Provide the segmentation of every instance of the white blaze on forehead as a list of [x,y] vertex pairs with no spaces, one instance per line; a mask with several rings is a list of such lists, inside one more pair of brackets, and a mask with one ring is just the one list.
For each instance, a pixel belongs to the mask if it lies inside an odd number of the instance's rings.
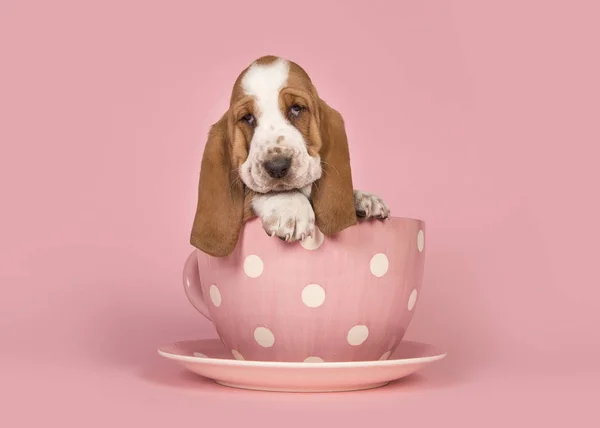
[[243,89],[246,95],[252,96],[255,100],[256,109],[255,113],[258,127],[271,125],[280,127],[285,125],[285,120],[279,108],[279,93],[287,81],[289,72],[289,62],[282,59],[278,59],[269,64],[252,64],[243,77],[241,83]]

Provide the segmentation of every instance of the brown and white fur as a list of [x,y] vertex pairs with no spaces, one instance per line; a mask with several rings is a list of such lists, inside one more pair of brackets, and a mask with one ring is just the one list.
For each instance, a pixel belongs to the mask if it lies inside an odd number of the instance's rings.
[[374,218],[385,219],[391,214],[388,206],[376,195],[353,189],[347,140],[342,116],[320,99],[314,86],[306,72],[298,64],[279,57],[267,56],[255,61],[240,74],[233,87],[229,109],[211,129],[203,158],[200,176],[198,207],[192,233],[191,243],[209,254],[220,256],[229,254],[235,245],[241,225],[248,218],[258,215],[266,232],[289,242],[300,241],[314,233],[315,223],[324,234],[332,235],[362,219]]

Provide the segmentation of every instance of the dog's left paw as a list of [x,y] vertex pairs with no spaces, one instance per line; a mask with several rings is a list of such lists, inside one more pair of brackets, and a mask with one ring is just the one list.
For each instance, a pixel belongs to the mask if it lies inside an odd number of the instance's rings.
[[390,210],[386,203],[382,199],[375,195],[370,193],[358,190],[354,190],[354,198],[356,214],[359,219],[364,219],[373,218],[384,219],[388,218],[390,214]]

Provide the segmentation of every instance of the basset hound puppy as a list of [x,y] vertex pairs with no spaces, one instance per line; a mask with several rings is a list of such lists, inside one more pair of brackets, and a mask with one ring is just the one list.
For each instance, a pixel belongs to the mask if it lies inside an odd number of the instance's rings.
[[348,143],[342,116],[319,97],[316,89],[305,70],[293,62],[276,56],[266,56],[258,59],[241,72],[232,89],[229,108],[210,130],[201,163],[197,208],[193,224],[190,244],[208,254],[219,257],[229,255],[235,248],[241,228],[246,220],[258,215],[267,234],[292,242],[300,241],[313,234],[316,226],[325,235],[330,236],[357,223],[359,219],[385,219],[391,214],[388,207],[377,195],[353,189]]

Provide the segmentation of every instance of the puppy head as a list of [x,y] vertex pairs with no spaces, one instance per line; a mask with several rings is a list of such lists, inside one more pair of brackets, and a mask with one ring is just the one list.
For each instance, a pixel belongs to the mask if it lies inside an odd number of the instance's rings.
[[311,196],[317,224],[323,233],[330,235],[356,223],[347,139],[341,115],[321,100],[307,73],[296,63],[272,56],[265,56],[253,62],[238,76],[231,93],[230,108],[211,130],[202,160],[197,211],[193,226],[191,243],[209,254],[226,255],[233,251],[244,217],[244,201],[248,199],[248,190],[259,193],[286,191],[294,189],[311,189]]
[[315,89],[307,74],[296,64],[277,57],[263,57],[255,62],[242,73],[232,95],[232,109],[236,123],[248,144],[248,154],[239,171],[244,184],[250,189],[259,193],[305,188],[320,178],[322,174],[318,145],[318,134],[310,136],[311,124],[317,125],[318,99]]

